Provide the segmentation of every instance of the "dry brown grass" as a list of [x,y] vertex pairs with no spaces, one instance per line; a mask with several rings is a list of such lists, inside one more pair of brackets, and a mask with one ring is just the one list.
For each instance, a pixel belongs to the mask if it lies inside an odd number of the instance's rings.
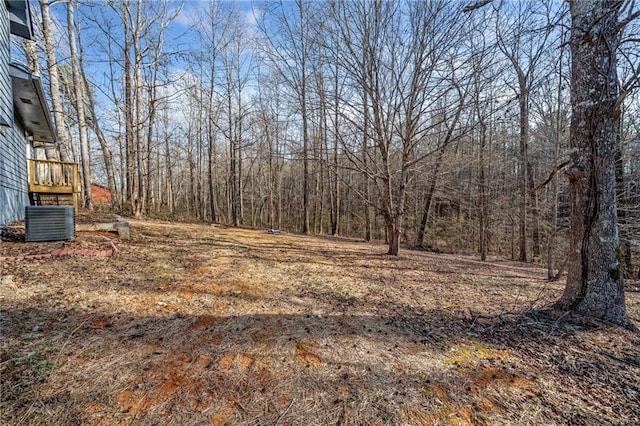
[[[537,311],[488,318],[475,315],[543,308],[560,295],[562,283],[547,284],[543,268],[495,259],[484,264],[470,257],[405,251],[398,257],[385,256],[383,246],[342,239],[290,235],[198,225],[132,221],[132,240],[115,242],[121,252],[113,258],[61,258],[28,262],[4,262],[0,276],[12,275],[0,285],[2,424],[167,425],[327,425],[414,424],[419,425],[640,424],[640,338],[628,331],[573,316]],[[0,248],[0,256],[58,248],[61,242],[31,245],[4,242]],[[630,315],[638,322],[640,303],[637,290],[627,293]],[[80,236],[71,246],[98,244]]]

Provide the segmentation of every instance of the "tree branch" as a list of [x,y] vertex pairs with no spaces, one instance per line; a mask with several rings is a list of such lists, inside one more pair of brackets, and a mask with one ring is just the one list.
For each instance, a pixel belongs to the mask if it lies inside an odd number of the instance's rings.
[[470,12],[483,7],[488,4],[492,2],[494,0],[479,0],[474,4],[468,5],[463,8],[463,12],[466,13]]
[[554,168],[547,179],[542,183],[531,190],[532,194],[536,192],[550,182],[553,177],[561,170],[570,163],[570,159],[560,164],[555,167]]
[[628,16],[626,18],[619,22],[615,29],[615,32],[618,32],[625,28],[626,26],[634,20],[640,17],[640,10],[633,12],[630,11]]

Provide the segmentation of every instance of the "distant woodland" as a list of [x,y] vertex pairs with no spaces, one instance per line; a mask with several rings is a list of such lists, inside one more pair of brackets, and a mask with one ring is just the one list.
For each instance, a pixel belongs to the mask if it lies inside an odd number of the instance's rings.
[[[568,165],[574,147],[570,146],[572,103],[569,1],[495,1],[466,13],[463,3],[440,0],[399,2],[349,1],[216,2],[119,1],[62,3],[43,0],[34,10],[40,35],[37,45],[24,45],[25,62],[39,56],[56,123],[59,146],[39,155],[83,163],[84,206],[91,209],[90,182],[97,182],[111,189],[114,211],[175,220],[193,220],[388,241],[391,253],[401,246],[480,253],[545,264],[551,279],[566,261],[570,211]],[[619,123],[615,152],[615,192],[620,238],[619,255],[627,275],[640,273],[640,95],[637,89],[640,71],[639,26],[631,1],[617,10],[620,23],[616,65]]]

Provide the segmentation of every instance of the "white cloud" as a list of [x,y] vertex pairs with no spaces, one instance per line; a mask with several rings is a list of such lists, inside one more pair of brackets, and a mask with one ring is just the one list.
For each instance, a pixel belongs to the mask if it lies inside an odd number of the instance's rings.
[[252,7],[247,11],[245,13],[245,22],[251,26],[253,26],[257,25],[258,21],[262,16],[265,12],[261,9]]
[[200,2],[187,2],[175,19],[175,23],[188,27],[196,26],[201,20],[201,8]]

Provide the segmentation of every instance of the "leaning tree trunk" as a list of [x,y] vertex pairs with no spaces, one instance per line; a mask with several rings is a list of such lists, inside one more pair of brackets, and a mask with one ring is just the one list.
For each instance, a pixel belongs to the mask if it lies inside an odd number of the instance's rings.
[[101,148],[105,171],[107,179],[107,185],[112,197],[111,205],[113,209],[117,208],[119,204],[119,198],[118,189],[115,178],[115,169],[113,159],[113,153],[99,123],[96,113],[95,101],[92,93],[90,87],[85,70],[83,58],[84,58],[80,27],[76,28],[78,44],[80,48],[80,53],[78,57],[78,68],[82,83],[82,90],[86,102],[85,111],[85,118],[87,122],[87,126],[93,131],[97,138]]
[[614,159],[618,140],[620,107],[616,71],[616,52],[618,45],[618,13],[619,3],[594,0],[571,1],[570,8],[572,20],[570,46],[572,55],[571,88],[572,108],[570,143],[572,149],[571,164],[566,173],[570,183],[571,214],[570,223],[570,247],[567,283],[563,296],[558,303],[559,307],[599,318],[612,323],[632,327],[626,312],[621,268],[616,251],[618,240],[615,193]]

